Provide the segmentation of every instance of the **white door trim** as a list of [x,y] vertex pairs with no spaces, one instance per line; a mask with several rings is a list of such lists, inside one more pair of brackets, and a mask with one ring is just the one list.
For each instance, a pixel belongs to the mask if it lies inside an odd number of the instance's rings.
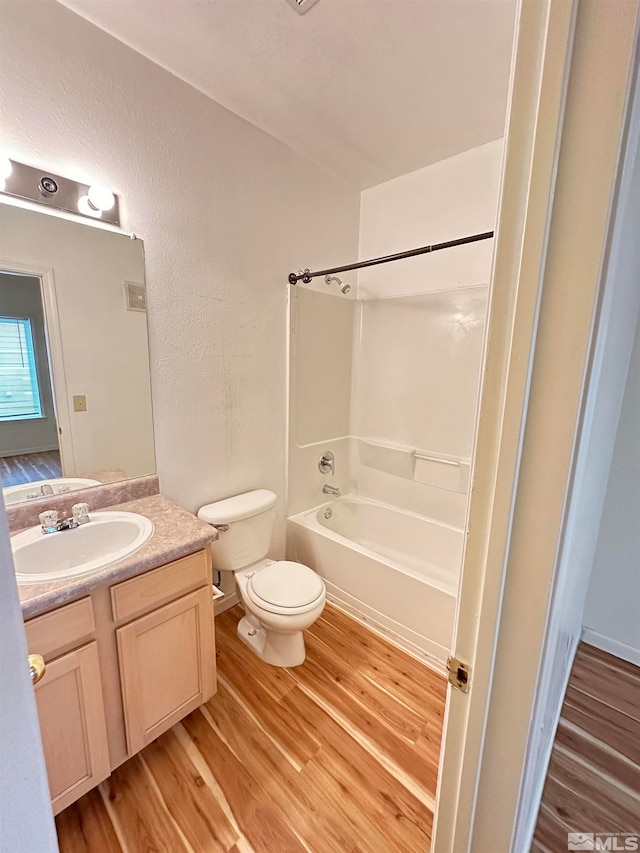
[[640,243],[637,238],[640,218],[640,118],[639,57],[636,53],[630,114],[607,255],[595,335],[567,508],[558,560],[534,707],[530,725],[526,761],[520,793],[518,815],[513,846],[515,850],[529,850],[535,829],[538,809],[557,725],[577,643],[582,639],[640,665],[640,655],[624,645],[582,629],[584,604],[595,553],[611,464],[640,309]]
[[495,254],[488,341],[454,654],[473,665],[469,694],[451,690],[446,716],[433,853],[503,851],[524,852],[512,843],[535,694],[553,594],[555,572],[572,475],[588,365],[623,134],[638,15],[637,0],[623,0],[613,5],[592,0],[542,2],[526,0],[521,4],[507,139],[503,192]]
[[64,363],[62,339],[56,295],[54,272],[53,268],[41,267],[36,265],[0,259],[0,270],[40,278],[41,290],[45,319],[45,334],[48,348],[54,408],[58,430],[58,440],[62,466],[64,476],[73,476],[77,473],[71,426],[71,414]]
[[16,581],[4,503],[0,501],[0,682],[3,688],[0,696],[2,720],[0,728],[0,848],[4,851],[37,851],[41,853],[57,853],[58,848],[34,691],[29,674],[27,645]]
[[455,628],[454,655],[472,664],[472,679],[468,695],[449,688],[442,748],[432,853],[460,853],[469,846],[493,664],[496,627],[498,623],[516,480],[518,471],[541,286],[541,270],[544,259],[557,162],[576,3],[522,2],[519,10],[505,143],[505,155],[489,303],[485,363],[482,381],[479,423],[474,450],[468,530]]

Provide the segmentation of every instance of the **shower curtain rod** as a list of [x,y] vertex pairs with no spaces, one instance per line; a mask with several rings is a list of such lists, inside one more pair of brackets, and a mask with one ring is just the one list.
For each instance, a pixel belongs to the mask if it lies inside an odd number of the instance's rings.
[[426,246],[403,252],[333,268],[316,271],[305,269],[298,274],[290,273],[287,280],[294,286],[300,280],[306,284],[310,283],[312,278],[334,274],[363,268],[450,248],[487,239],[494,237],[494,231],[489,231],[441,243]]

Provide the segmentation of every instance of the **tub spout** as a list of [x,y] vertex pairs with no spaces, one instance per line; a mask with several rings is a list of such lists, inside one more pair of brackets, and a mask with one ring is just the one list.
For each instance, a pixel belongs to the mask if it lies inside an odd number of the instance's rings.
[[340,489],[336,487],[329,484],[325,484],[322,490],[324,494],[330,495],[336,497],[340,496]]

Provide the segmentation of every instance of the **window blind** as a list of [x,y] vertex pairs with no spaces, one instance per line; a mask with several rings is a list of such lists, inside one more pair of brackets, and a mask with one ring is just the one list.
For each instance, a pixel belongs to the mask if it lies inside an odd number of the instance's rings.
[[0,317],[0,421],[13,420],[42,417],[31,322],[28,318],[5,317]]

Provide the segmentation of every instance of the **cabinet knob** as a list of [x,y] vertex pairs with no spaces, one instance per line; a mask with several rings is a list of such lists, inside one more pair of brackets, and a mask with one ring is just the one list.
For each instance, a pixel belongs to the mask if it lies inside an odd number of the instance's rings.
[[41,680],[45,673],[46,667],[44,659],[41,655],[37,654],[28,655],[28,661],[32,683],[35,685]]

